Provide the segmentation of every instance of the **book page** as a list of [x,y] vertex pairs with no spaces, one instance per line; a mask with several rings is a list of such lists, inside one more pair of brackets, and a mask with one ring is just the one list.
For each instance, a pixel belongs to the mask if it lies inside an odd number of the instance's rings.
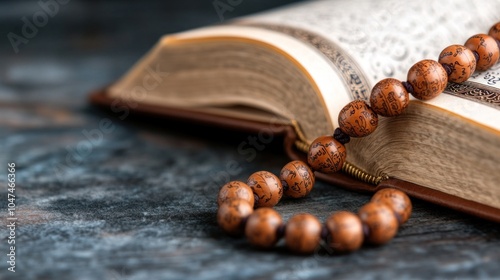
[[[336,117],[338,113],[336,103],[347,104],[350,100],[349,96],[343,91],[336,90],[342,86],[342,76],[333,75],[333,68],[329,60],[326,59],[312,46],[283,34],[277,30],[268,30],[251,26],[241,26],[225,25],[221,26],[202,28],[170,36],[165,37],[164,41],[175,40],[187,40],[195,38],[226,37],[237,38],[242,37],[251,39],[265,43],[274,46],[293,58],[310,74],[319,90],[331,122],[330,129],[332,132],[337,125]],[[287,117],[292,120],[297,119],[296,112],[288,112]],[[291,104],[286,104],[287,100],[282,100],[286,107],[291,107]],[[340,94],[324,94],[324,93],[338,92]],[[287,102],[296,102],[296,100],[290,100]]]
[[498,121],[500,117],[500,84],[499,79],[500,63],[498,63],[488,70],[483,72],[477,72],[467,81],[461,84],[453,83],[449,83],[445,91],[446,94],[441,94],[437,98],[424,102],[430,104],[466,118],[475,123],[500,133],[500,122]]
[[[348,73],[353,79],[344,82],[345,89],[322,94],[348,94],[351,99],[361,98],[367,100],[372,86],[379,80],[389,77],[406,80],[407,71],[415,63],[423,59],[436,59],[443,48],[452,44],[463,44],[472,34],[487,33],[492,25],[500,20],[500,1],[434,1],[430,0],[406,1],[382,0],[378,1],[362,0],[351,1],[330,0],[326,1],[312,1],[240,19],[239,24],[253,25],[276,30],[307,40],[312,44],[323,38],[330,41],[332,48],[344,53],[341,63],[334,64],[338,72],[355,71],[355,75]],[[430,103],[436,106],[467,118],[472,121],[500,131],[500,123],[495,121],[500,113],[497,106],[492,106],[480,98],[458,98],[448,95],[442,95]],[[481,73],[476,73],[468,83],[472,86],[478,84],[487,85],[490,93],[500,97],[498,63],[497,68]],[[339,111],[346,103],[336,103],[335,112]],[[351,86],[360,80],[364,87]],[[307,35],[297,35],[297,30]]]
[[[220,25],[193,30],[163,37],[149,53],[145,56],[118,82],[110,88],[110,96],[122,98],[132,105],[138,101],[149,104],[185,108],[232,117],[267,122],[277,118],[294,126],[301,141],[308,144],[318,136],[332,133],[336,125],[335,103],[347,104],[350,100],[346,94],[332,95],[323,95],[324,92],[332,92],[342,88],[343,78],[334,74],[332,64],[315,47],[280,32],[250,26]],[[161,86],[153,87],[143,86],[150,77],[150,69],[160,69]],[[234,110],[238,105],[255,108],[259,110],[246,111]],[[276,117],[270,120],[270,113]]]

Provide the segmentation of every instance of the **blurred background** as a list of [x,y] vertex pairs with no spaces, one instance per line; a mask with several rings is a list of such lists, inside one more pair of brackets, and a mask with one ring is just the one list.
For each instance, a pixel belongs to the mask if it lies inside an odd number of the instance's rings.
[[[108,1],[92,0],[3,0],[0,4],[0,31],[2,35],[0,45],[0,83],[2,91],[12,91],[17,87],[24,87],[37,84],[66,86],[71,90],[85,91],[91,88],[78,88],[77,84],[68,84],[92,78],[93,82],[85,81],[88,86],[101,86],[111,82],[125,71],[163,35],[210,24],[218,24],[238,16],[249,14],[298,1],[294,0],[247,0],[229,1],[238,4],[223,13],[218,12],[216,6],[227,5],[227,0],[198,0],[166,1],[146,0],[142,1],[124,0],[112,0]],[[35,27],[35,31],[29,28],[30,24]],[[5,97],[5,92],[0,95]]]
[[[5,40],[9,31],[20,35],[24,16],[33,24],[33,17],[41,11],[46,11],[43,6],[51,7],[53,3],[57,3],[58,9],[50,15],[47,24],[40,28],[39,33],[26,45],[21,48],[25,53],[30,53],[36,50],[42,51],[57,48],[61,51],[72,49],[92,51],[103,50],[121,51],[115,47],[120,46],[129,49],[147,49],[162,35],[211,24],[216,24],[243,15],[249,14],[295,2],[300,0],[231,0],[194,0],[172,1],[145,0],[141,1],[125,0],[111,0],[107,1],[95,0],[2,0],[0,4],[0,17],[1,23],[0,30]],[[222,8],[229,3],[236,3],[224,12],[222,19],[219,15],[216,7]],[[9,51],[9,44],[2,44],[2,51]],[[43,17],[39,17],[41,23]]]

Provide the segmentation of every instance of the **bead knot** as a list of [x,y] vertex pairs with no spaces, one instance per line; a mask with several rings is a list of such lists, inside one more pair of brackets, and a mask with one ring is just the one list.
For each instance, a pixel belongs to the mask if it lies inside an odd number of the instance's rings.
[[254,197],[254,205],[258,205],[260,199],[258,195],[254,193],[253,195]]
[[284,237],[285,236],[286,228],[285,224],[282,224],[278,226],[276,233],[277,238],[280,239]]
[[401,83],[403,84],[403,85],[408,93],[413,94],[414,92],[413,86],[408,82],[406,81]]
[[328,238],[329,234],[329,233],[328,229],[326,225],[324,225],[322,226],[321,235],[321,239],[325,241],[326,242]]
[[339,142],[344,145],[345,144],[350,142],[350,136],[344,133],[340,128],[336,128],[333,135],[333,138]]
[[476,60],[476,63],[479,62],[480,57],[478,52],[474,50],[471,52],[473,53]]
[[453,67],[448,64],[444,63],[441,63],[442,66],[445,70],[448,76],[450,76],[451,75],[453,71]]

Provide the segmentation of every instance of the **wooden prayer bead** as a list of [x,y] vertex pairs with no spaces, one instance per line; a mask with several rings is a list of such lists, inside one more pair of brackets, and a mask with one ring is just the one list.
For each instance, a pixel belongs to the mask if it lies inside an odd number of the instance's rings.
[[285,195],[295,198],[299,198],[307,196],[313,188],[315,181],[314,173],[312,171],[304,162],[298,160],[290,162],[283,167],[280,173],[280,177],[282,185],[283,186]]
[[370,97],[370,102],[372,110],[377,114],[388,117],[396,116],[402,114],[407,107],[409,103],[409,95],[405,87],[399,80],[391,78],[387,78],[382,80],[375,85],[372,90]]
[[254,173],[248,178],[247,185],[252,189],[253,193],[257,195],[258,199],[255,203],[255,207],[273,207],[279,202],[282,197],[283,193],[283,188],[280,181],[278,177],[271,173],[266,171],[259,171]]
[[361,220],[368,230],[367,236],[365,236],[367,242],[377,245],[381,245],[388,242],[390,240],[396,235],[398,228],[398,222],[396,217],[394,213],[390,207],[385,204],[376,202],[369,202],[360,209],[358,214]]
[[340,211],[331,215],[326,221],[326,226],[330,234],[330,238],[328,241],[329,246],[337,252],[342,253],[346,253],[354,251],[360,248],[363,242],[364,236],[362,223],[359,217],[353,213],[345,211]]
[[217,217],[217,221],[220,227],[230,235],[239,235],[243,233],[244,227],[244,223],[248,216],[252,214],[253,209],[249,202],[243,199],[232,199],[234,200],[227,201],[221,204],[218,210]]
[[361,100],[354,100],[343,107],[339,114],[338,119],[340,129],[345,133],[352,137],[363,137],[368,135],[372,133],[377,128],[378,122],[378,117],[376,113],[372,110],[368,104]]
[[447,66],[451,71],[448,76],[448,81],[457,83],[461,83],[467,80],[474,72],[476,68],[476,60],[474,55],[471,50],[464,46],[458,45],[452,45],[447,47],[440,53],[438,62],[442,64]]
[[340,143],[331,136],[323,136],[314,140],[311,145],[308,154],[308,163],[313,170],[329,174],[334,173],[341,170],[342,166],[345,161],[347,156],[345,146]]
[[492,37],[498,41],[500,41],[500,22],[497,23],[491,27],[488,33],[488,35]]
[[476,61],[476,70],[480,71],[484,71],[488,69],[492,66],[498,61],[500,53],[499,47],[497,43],[494,38],[488,35],[484,34],[476,34],[468,39],[464,45],[472,51],[476,51],[478,53],[479,57],[478,61]]
[[423,100],[429,100],[437,96],[442,93],[446,86],[448,80],[446,71],[441,64],[436,61],[432,60],[422,60],[413,65],[410,69],[408,73],[407,79],[413,88],[413,92],[411,94],[416,98]]
[[283,223],[281,216],[272,208],[259,208],[254,211],[249,217],[246,224],[245,231],[245,235],[251,244],[261,248],[269,248],[275,245],[278,240],[278,229]]
[[314,252],[320,242],[321,236],[322,226],[318,219],[314,216],[309,214],[299,214],[292,217],[288,222],[286,226],[285,233],[285,242],[287,247],[292,251],[296,253],[303,254],[310,254]]
[[388,188],[377,191],[370,201],[374,202],[378,202],[383,203],[387,205],[392,209],[396,216],[400,225],[404,224],[408,220],[411,215],[412,209],[412,204],[410,198],[403,192],[395,189],[389,188]]
[[251,188],[246,184],[242,182],[238,181],[231,181],[223,186],[220,190],[218,196],[218,200],[217,200],[219,207],[223,203],[228,200],[235,199],[243,199],[248,201],[253,208],[254,204],[254,194]]

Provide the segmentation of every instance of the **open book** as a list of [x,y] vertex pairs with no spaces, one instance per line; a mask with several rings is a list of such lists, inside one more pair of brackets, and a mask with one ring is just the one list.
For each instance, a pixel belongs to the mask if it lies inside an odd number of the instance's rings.
[[[284,128],[274,132],[285,134],[285,147],[292,158],[304,158],[310,142],[318,136],[331,134],[338,125],[337,116],[342,106],[355,99],[368,100],[372,86],[383,78],[392,77],[405,81],[407,69],[422,59],[436,59],[442,49],[451,44],[462,44],[473,34],[484,33],[499,20],[500,1],[436,1],[428,0],[408,1],[332,0],[327,1],[311,1],[240,19],[226,24],[165,36],[123,77],[104,91],[92,97],[93,102],[118,109],[118,102],[132,109],[203,122],[213,122],[233,128],[246,127],[255,132],[264,127]],[[379,127],[373,135],[360,139],[353,139],[347,144],[348,162],[344,167],[344,174],[329,176],[318,174],[323,179],[353,189],[374,191],[381,187],[393,186],[404,190],[413,196],[500,222],[500,68],[498,64],[488,71],[476,74],[463,84],[449,84],[444,94],[427,103],[413,99],[405,113],[397,117],[379,119]]]

